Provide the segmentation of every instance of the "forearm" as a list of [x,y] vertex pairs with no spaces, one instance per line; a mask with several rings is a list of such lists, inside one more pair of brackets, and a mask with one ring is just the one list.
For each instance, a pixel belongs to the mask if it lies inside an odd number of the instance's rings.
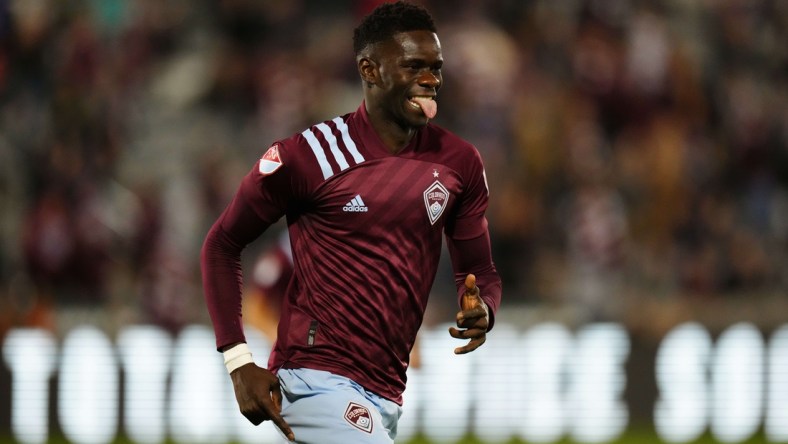
[[223,229],[220,218],[213,226],[206,237],[201,251],[201,266],[204,295],[207,308],[214,327],[217,349],[221,349],[225,346],[240,342],[245,342],[242,325],[241,313],[242,309],[242,287],[241,252],[244,247],[234,243]]
[[502,297],[502,289],[501,280],[493,262],[491,253],[489,233],[485,231],[484,235],[468,240],[455,240],[447,237],[447,242],[452,262],[458,294],[458,301],[461,301],[462,295],[465,291],[465,278],[470,272],[476,276],[476,283],[480,290],[481,297],[488,306],[490,317],[489,330],[493,326],[496,313]]
[[255,212],[248,196],[249,183],[245,182],[247,188],[242,187],[207,234],[201,252],[201,268],[205,301],[214,327],[217,349],[221,349],[239,342],[245,342],[241,315],[242,307],[243,278],[241,264],[241,254],[244,248],[269,227],[270,223],[264,220]]

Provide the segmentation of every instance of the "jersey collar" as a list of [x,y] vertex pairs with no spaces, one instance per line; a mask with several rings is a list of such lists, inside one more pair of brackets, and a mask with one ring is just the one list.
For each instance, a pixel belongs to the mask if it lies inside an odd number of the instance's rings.
[[377,157],[396,156],[400,156],[417,150],[424,132],[420,130],[406,146],[396,154],[391,154],[370,122],[364,101],[362,101],[360,106],[353,115],[354,127],[359,137],[358,138],[364,145],[367,149]]

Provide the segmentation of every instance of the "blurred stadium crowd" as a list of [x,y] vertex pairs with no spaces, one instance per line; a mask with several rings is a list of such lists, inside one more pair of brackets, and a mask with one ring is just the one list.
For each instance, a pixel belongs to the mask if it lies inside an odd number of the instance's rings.
[[[516,0],[466,1],[432,0],[423,2],[435,15],[446,61],[437,122],[475,143],[485,158],[491,194],[490,219],[495,259],[504,280],[506,308],[531,305],[554,308],[573,320],[592,320],[691,316],[692,308],[735,301],[773,313],[788,289],[788,4],[775,0]],[[58,311],[100,310],[106,326],[150,321],[175,331],[189,322],[206,322],[199,276],[199,250],[204,235],[245,174],[272,141],[324,120],[356,109],[361,99],[351,44],[352,28],[378,1],[135,0],[0,0],[0,332],[18,325],[57,326]],[[455,311],[449,270],[437,282],[435,300]]]

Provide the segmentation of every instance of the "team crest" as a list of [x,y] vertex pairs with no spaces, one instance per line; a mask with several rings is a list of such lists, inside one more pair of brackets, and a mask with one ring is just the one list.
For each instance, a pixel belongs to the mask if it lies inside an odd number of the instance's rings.
[[433,225],[443,213],[448,203],[449,192],[437,179],[431,186],[424,191],[423,195],[425,204],[430,221]]
[[283,165],[279,152],[279,145],[277,144],[272,145],[260,159],[258,168],[260,173],[264,175],[270,175]]
[[353,426],[364,432],[371,434],[373,426],[372,417],[368,409],[361,405],[351,402],[350,401],[344,415],[345,420]]

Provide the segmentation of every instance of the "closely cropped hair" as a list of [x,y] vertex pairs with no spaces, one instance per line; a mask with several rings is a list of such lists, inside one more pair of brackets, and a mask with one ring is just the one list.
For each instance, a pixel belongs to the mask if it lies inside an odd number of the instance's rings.
[[358,55],[367,45],[386,40],[398,33],[403,32],[422,30],[437,32],[434,22],[429,12],[423,7],[402,1],[398,1],[394,3],[385,3],[379,6],[363,19],[362,23],[354,30],[353,42],[355,54]]

